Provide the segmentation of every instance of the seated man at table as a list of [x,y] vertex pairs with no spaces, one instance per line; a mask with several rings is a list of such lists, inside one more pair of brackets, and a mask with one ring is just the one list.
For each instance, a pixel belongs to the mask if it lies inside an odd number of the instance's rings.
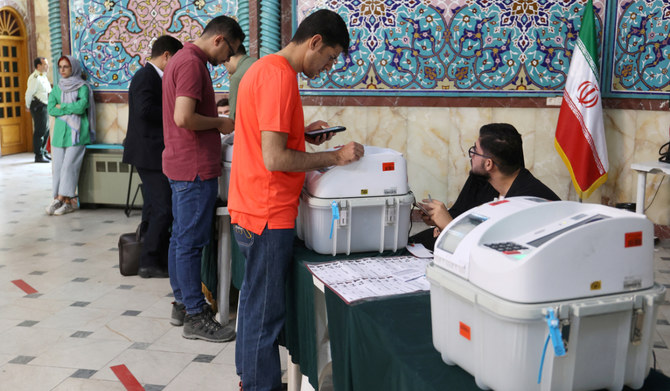
[[426,224],[436,227],[419,233],[410,238],[410,242],[423,244],[426,248],[433,250],[436,238],[439,234],[455,217],[472,208],[493,200],[516,196],[534,196],[554,201],[560,199],[554,192],[531,174],[525,167],[521,136],[512,125],[503,123],[493,123],[485,125],[480,128],[479,137],[473,146],[468,151],[471,164],[470,174],[453,206],[448,210],[444,203],[437,200],[425,199],[421,205],[428,213],[422,212],[422,218]]

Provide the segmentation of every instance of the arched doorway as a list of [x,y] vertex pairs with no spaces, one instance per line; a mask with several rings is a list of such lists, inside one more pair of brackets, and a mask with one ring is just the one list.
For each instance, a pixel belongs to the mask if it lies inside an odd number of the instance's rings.
[[32,121],[24,101],[25,90],[30,67],[30,62],[28,58],[26,30],[21,18],[17,11],[10,7],[1,7],[0,12],[0,155],[5,155],[28,151],[30,147],[30,141],[32,133]]

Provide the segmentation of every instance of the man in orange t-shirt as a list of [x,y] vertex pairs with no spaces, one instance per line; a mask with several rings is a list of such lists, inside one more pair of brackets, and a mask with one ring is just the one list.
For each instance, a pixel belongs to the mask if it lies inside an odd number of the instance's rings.
[[306,127],[297,82],[298,72],[311,79],[330,69],[342,51],[348,51],[349,35],[346,24],[337,13],[327,10],[319,10],[305,18],[298,28],[290,43],[276,54],[265,56],[251,66],[240,83],[236,111],[236,129],[228,202],[235,238],[246,260],[245,274],[241,289],[238,313],[238,334],[236,344],[236,366],[244,390],[275,390],[281,388],[281,371],[276,339],[284,323],[285,313],[284,289],[287,271],[292,258],[292,250],[299,197],[304,179],[304,172],[335,165],[344,165],[358,160],[364,154],[363,145],[353,142],[333,151],[310,153],[305,152],[305,141],[318,145],[332,137],[332,133],[314,138],[305,135],[305,131],[316,130],[328,125],[323,121],[317,121]]

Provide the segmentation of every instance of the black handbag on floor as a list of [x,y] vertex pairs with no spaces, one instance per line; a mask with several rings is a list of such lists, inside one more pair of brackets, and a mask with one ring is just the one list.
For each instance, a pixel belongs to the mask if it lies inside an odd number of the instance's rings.
[[141,232],[142,223],[140,223],[137,228],[136,232],[122,234],[119,239],[118,245],[119,251],[119,265],[120,273],[125,276],[132,276],[138,274],[143,238]]

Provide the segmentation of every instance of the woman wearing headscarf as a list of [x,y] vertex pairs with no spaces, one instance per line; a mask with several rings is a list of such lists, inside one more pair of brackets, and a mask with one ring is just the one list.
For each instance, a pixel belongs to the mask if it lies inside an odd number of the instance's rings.
[[75,211],[72,200],[74,198],[79,174],[85,151],[85,145],[95,142],[95,113],[93,95],[90,85],[82,76],[82,69],[78,60],[71,56],[62,56],[57,62],[60,79],[49,95],[48,104],[48,113],[56,119],[51,137],[52,151],[53,202],[45,209],[48,215],[61,215]]

